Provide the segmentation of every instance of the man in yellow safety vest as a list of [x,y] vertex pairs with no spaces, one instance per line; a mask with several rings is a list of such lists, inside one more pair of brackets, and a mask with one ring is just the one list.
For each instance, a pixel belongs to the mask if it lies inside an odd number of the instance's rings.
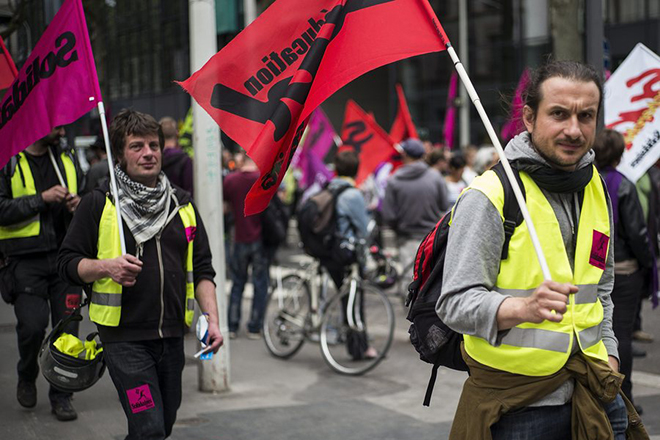
[[83,198],[60,251],[58,265],[61,276],[73,283],[88,286],[91,292],[90,319],[97,324],[107,366],[128,421],[128,439],[144,438],[163,439],[170,435],[182,397],[182,372],[185,363],[183,341],[187,326],[192,325],[195,298],[208,320],[208,350],[216,352],[224,341],[219,329],[213,269],[209,244],[202,220],[188,193],[171,184],[162,171],[163,132],[160,126],[152,116],[129,110],[121,110],[110,126],[110,141],[115,163],[114,172],[117,182],[126,248],[126,255],[122,253],[114,196],[107,182]]
[[[14,280],[13,287],[9,292],[9,286],[1,287],[5,300],[13,304],[17,322],[16,327],[19,351],[17,399],[21,406],[32,409],[37,403],[36,380],[39,372],[38,355],[50,318],[53,326],[80,304],[81,289],[59,279],[56,265],[57,251],[65,236],[67,227],[80,200],[78,194],[83,184],[83,176],[73,151],[61,147],[60,140],[65,134],[64,128],[60,126],[12,158],[0,173],[0,248],[9,261],[7,269]],[[62,392],[51,386],[49,394],[52,410],[59,421],[75,420],[77,415],[70,402],[71,394]],[[77,324],[73,324],[65,331],[77,335]]]
[[[597,70],[579,63],[561,61],[538,67],[524,93],[523,121],[527,130],[510,141],[505,150],[508,160],[519,170],[531,219],[535,227],[551,273],[551,280],[545,280],[525,222],[516,227],[509,243],[507,259],[501,259],[504,237],[502,186],[494,171],[488,171],[474,181],[461,195],[453,211],[441,295],[436,306],[437,314],[448,326],[464,335],[463,355],[472,373],[465,385],[449,439],[508,438],[542,440],[596,437],[577,435],[575,431],[613,433],[609,438],[624,439],[627,424],[626,407],[618,392],[622,376],[618,372],[617,341],[612,329],[612,302],[610,296],[614,280],[611,235],[612,217],[610,203],[603,183],[593,164],[594,153],[591,148],[595,138],[598,116],[602,109],[603,86]],[[588,375],[585,371],[595,372],[588,387],[581,381]]]

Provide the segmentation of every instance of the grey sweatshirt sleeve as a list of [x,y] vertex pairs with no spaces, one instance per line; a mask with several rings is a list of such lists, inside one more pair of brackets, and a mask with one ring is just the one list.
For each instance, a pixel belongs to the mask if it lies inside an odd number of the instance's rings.
[[[604,311],[602,330],[602,339],[609,356],[613,356],[619,359],[618,350],[618,341],[614,334],[612,323],[613,321],[613,303],[611,297],[611,293],[613,289],[614,281],[614,248],[613,239],[610,239],[606,268],[603,273],[599,282],[597,293],[603,307]],[[608,195],[607,198],[611,236],[614,236],[614,229],[611,202]]]
[[508,297],[492,290],[495,285],[499,271],[504,235],[503,223],[498,211],[484,194],[477,190],[469,190],[460,198],[455,210],[449,234],[444,270],[444,277],[441,295],[436,306],[436,311],[440,318],[451,328],[457,332],[483,338],[495,347],[499,344],[498,337],[505,332],[498,332],[496,316],[501,303]]

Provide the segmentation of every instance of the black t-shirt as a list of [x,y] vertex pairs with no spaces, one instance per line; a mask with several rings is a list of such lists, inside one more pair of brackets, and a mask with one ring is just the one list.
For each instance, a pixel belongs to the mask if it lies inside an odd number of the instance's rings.
[[[60,185],[56,172],[50,159],[48,153],[40,156],[35,156],[25,152],[26,156],[31,164],[34,174],[39,174],[33,176],[37,189],[43,191],[47,190],[56,185]],[[69,215],[64,202],[56,203],[47,204],[49,213],[52,217],[58,248],[61,244],[66,233],[67,222]]]

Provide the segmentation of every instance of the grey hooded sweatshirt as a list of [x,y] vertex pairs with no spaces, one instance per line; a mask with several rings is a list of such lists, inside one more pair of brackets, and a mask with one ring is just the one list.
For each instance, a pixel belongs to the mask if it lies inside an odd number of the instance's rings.
[[446,183],[442,177],[436,170],[432,169],[424,162],[420,160],[402,166],[391,176],[387,184],[382,210],[383,219],[388,224],[393,227],[400,237],[413,237],[417,238],[425,236],[434,227],[445,211],[449,208]]
[[[496,316],[500,305],[508,296],[493,290],[499,272],[501,252],[504,241],[503,223],[497,209],[481,191],[466,191],[457,203],[449,234],[442,289],[442,293],[436,306],[436,312],[448,326],[458,332],[482,338],[497,347],[506,331],[498,331]],[[553,209],[557,218],[570,264],[574,268],[574,253],[575,245],[572,232],[575,226],[571,211],[575,209],[575,215],[579,216],[577,193],[561,194],[542,190]],[[614,281],[614,255],[611,239],[607,265],[598,286],[598,296],[604,308],[602,339],[609,355],[618,357],[617,342],[612,329],[612,318],[613,306],[610,296]],[[542,167],[550,167],[547,161],[541,157],[531,143],[529,134],[525,131],[510,141],[505,150],[506,157],[511,161],[524,158],[534,163],[518,166],[520,171],[528,171]],[[570,381],[532,406],[560,405],[569,401],[572,395],[574,384]],[[591,166],[595,156],[591,149],[578,163],[578,169]],[[610,226],[612,231],[612,210],[608,199]],[[575,341],[572,350],[576,353],[579,349]]]

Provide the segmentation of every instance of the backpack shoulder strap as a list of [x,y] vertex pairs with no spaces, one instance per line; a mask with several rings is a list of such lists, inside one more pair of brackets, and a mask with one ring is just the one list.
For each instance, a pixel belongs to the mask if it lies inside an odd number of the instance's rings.
[[[504,199],[503,210],[505,239],[503,245],[501,259],[507,259],[510,240],[517,226],[521,224],[523,219],[521,211],[517,201],[512,187],[501,162],[498,162],[492,169],[501,181],[504,193]],[[515,166],[511,167],[524,197],[526,197],[525,189],[519,174],[519,172]]]

